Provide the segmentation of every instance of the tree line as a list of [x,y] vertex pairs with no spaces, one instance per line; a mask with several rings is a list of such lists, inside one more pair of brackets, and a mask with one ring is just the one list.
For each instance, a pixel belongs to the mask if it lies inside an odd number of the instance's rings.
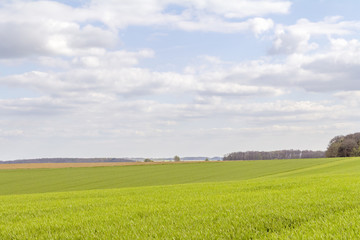
[[357,133],[349,134],[345,136],[341,135],[337,136],[330,140],[326,153],[326,157],[351,157],[360,156],[360,132]]
[[230,153],[224,156],[223,160],[262,160],[283,159],[293,159],[314,158],[321,158],[325,157],[325,152],[323,151],[300,150],[279,150],[277,151],[256,151],[236,152]]

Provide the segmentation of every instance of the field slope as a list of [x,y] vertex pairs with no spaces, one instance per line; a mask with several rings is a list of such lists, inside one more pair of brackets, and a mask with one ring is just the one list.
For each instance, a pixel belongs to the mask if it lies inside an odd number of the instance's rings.
[[[207,182],[235,181],[270,176],[298,174],[306,174],[310,172],[328,171],[329,167],[341,164],[343,170],[349,160],[339,159],[303,159],[300,160],[242,161],[189,163],[177,164],[147,165],[123,166],[80,168],[42,169],[22,169],[0,170],[0,195],[13,194],[34,193],[57,192],[81,190],[102,189],[132,187],[166,185],[192,183]],[[331,171],[339,169],[335,167]]]
[[169,165],[50,169],[0,170],[0,239],[354,239],[360,236],[360,228],[357,223],[360,219],[360,158],[344,158],[342,159],[320,159],[265,161],[196,163]]

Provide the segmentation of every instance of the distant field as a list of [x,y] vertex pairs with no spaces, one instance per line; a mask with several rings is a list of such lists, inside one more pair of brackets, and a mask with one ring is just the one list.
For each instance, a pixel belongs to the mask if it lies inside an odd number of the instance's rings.
[[77,168],[32,169],[16,169],[0,170],[0,195],[13,194],[55,192],[100,189],[119,188],[164,185],[207,182],[235,181],[255,178],[280,174],[282,175],[293,174],[304,171],[313,171],[320,167],[320,170],[332,164],[337,164],[342,159],[303,159],[301,160],[288,160],[244,161],[185,163],[181,164],[162,164],[136,165],[105,167]]
[[360,232],[360,158],[343,158],[341,159],[316,159],[234,162],[221,162],[178,164],[105,167],[87,168],[33,169],[0,170],[0,239],[358,239]]
[[[184,162],[91,162],[89,163],[27,163],[5,164],[0,164],[0,170],[3,169],[27,169],[48,168],[68,168],[89,167],[96,167],[115,166],[119,166],[140,165],[148,165],[169,164],[175,164],[186,163]],[[193,161],[192,163],[196,162],[197,161]]]

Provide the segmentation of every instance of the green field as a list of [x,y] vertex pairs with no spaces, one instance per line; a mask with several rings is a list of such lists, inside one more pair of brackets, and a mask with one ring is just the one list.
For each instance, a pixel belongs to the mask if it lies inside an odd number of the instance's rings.
[[341,158],[339,159],[317,159],[196,163],[110,167],[12,170],[0,170],[0,239],[360,239],[360,158]]

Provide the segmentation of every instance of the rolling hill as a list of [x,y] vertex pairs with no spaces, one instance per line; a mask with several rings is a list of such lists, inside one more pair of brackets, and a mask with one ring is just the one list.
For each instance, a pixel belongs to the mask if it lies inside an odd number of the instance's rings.
[[334,159],[281,160],[263,161],[215,162],[111,167],[44,169],[0,170],[0,239],[237,239],[356,239],[360,233],[360,227],[356,223],[360,221],[360,158],[339,158]]

